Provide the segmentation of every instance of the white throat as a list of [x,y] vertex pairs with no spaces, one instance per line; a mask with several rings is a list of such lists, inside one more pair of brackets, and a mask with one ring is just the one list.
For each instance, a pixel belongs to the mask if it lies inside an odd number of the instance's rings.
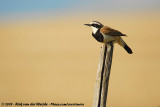
[[93,34],[97,34],[96,33],[98,29],[99,28],[91,27],[93,31]]

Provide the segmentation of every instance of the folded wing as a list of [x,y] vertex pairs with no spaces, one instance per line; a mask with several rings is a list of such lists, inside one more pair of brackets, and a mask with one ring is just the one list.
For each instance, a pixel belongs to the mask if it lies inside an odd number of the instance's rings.
[[111,28],[107,26],[105,26],[101,28],[100,31],[101,33],[112,36],[126,36],[126,35],[117,30]]

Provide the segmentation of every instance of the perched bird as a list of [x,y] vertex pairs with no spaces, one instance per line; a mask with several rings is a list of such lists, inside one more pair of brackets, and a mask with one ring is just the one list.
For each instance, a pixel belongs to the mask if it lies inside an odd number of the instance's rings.
[[92,34],[93,37],[99,42],[105,43],[110,42],[117,43],[121,46],[130,54],[131,54],[133,53],[131,49],[129,47],[123,40],[121,37],[122,36],[126,36],[126,35],[117,30],[111,28],[107,26],[105,26],[99,22],[98,21],[94,21],[89,24],[84,24],[91,27],[93,31]]

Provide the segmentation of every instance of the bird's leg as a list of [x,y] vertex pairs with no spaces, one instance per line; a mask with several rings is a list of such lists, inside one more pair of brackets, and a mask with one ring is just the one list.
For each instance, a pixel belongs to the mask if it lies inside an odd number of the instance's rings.
[[112,40],[112,41],[106,43],[109,44],[110,44],[114,42],[116,40]]

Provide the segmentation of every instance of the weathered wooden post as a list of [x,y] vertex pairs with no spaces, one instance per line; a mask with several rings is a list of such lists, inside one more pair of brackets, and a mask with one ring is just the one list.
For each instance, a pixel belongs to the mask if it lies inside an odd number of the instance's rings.
[[95,90],[93,102],[93,107],[106,107],[107,95],[108,89],[109,79],[111,67],[112,62],[113,48],[113,46],[114,48],[113,43],[108,43],[104,45],[103,45],[101,50],[100,57],[99,65],[98,67],[96,79]]

